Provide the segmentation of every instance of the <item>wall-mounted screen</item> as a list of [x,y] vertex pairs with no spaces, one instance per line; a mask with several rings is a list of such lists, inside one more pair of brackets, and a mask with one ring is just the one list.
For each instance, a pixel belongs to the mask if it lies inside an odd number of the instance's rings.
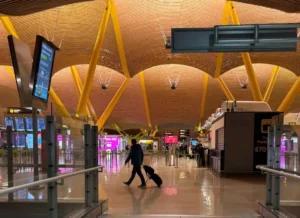
[[29,131],[33,131],[33,125],[32,118],[28,117],[30,118],[26,118],[26,130]]
[[5,125],[6,127],[11,126],[13,130],[15,129],[13,119],[12,117],[5,117]]
[[34,55],[34,59],[32,67],[32,74],[33,90],[32,95],[46,102],[48,101],[48,94],[51,83],[51,80],[53,65],[54,64],[55,52],[57,49],[55,45],[47,40],[41,36],[37,36],[36,39],[35,50]]
[[15,120],[16,126],[16,130],[19,131],[24,131],[25,130],[24,119],[21,117],[16,117]]
[[45,128],[45,119],[43,118],[38,118],[38,125],[37,123],[38,127],[38,131],[44,130]]
[[17,147],[25,147],[25,143],[26,143],[25,139],[25,135],[23,134],[18,134],[20,135],[16,135],[15,140],[15,144],[16,142]]
[[165,136],[164,139],[165,143],[168,144],[174,144],[178,143],[178,136]]
[[[27,146],[27,148],[33,148],[33,134],[29,133],[31,134],[27,134],[26,140]],[[41,134],[38,134],[38,148],[41,148],[42,141]]]
[[33,148],[33,134],[27,134],[27,148]]
[[196,146],[198,144],[198,140],[192,140],[191,144],[193,145],[191,146]]

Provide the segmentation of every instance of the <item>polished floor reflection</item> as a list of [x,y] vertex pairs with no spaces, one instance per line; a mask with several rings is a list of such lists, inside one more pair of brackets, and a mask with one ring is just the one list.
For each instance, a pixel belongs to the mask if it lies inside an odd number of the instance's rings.
[[[178,168],[166,166],[164,156],[153,156],[151,164],[162,178],[164,182],[162,188],[157,188],[155,184],[151,181],[147,183],[147,188],[141,190],[137,187],[140,183],[138,176],[129,188],[121,183],[130,177],[131,170],[131,166],[124,166],[124,161],[126,157],[123,155],[112,155],[101,158],[101,162],[105,167],[104,172],[100,174],[100,185],[99,192],[101,199],[109,198],[109,209],[107,213],[104,217],[133,217],[150,216],[159,217],[162,215],[169,215],[169,217],[180,217],[179,215],[203,217],[259,217],[255,210],[258,200],[264,200],[265,188],[264,176],[248,177],[239,177],[221,178],[217,177],[205,168],[196,168],[196,162],[192,160],[182,158],[180,159]],[[84,200],[84,175],[80,175],[72,178],[65,179],[64,184],[58,187],[58,193],[59,201],[65,201],[76,202]],[[47,199],[47,188],[37,190],[22,190],[14,193],[14,200],[40,200]],[[33,181],[33,172],[30,167],[26,169],[20,169],[14,174],[15,180],[14,185],[24,184]],[[6,168],[0,168],[0,186],[4,187],[7,183]],[[60,173],[67,173],[77,169],[61,169]],[[0,201],[6,201],[8,196],[0,196]],[[40,173],[40,178],[44,178],[45,174]]]
[[107,217],[122,217],[126,215],[133,217],[140,214],[156,216],[169,214],[172,218],[176,215],[202,215],[198,217],[215,217],[219,216],[236,217],[259,217],[255,210],[258,200],[263,200],[265,191],[264,184],[264,177],[254,177],[218,178],[206,169],[197,169],[194,160],[180,159],[179,168],[164,166],[164,157],[159,158],[153,158],[152,163],[157,172],[163,179],[164,183],[161,188],[157,188],[152,181],[148,182],[146,190],[137,188],[140,183],[138,176],[132,185],[128,187],[122,185],[122,181],[126,181],[129,178],[131,169],[127,167],[122,168],[119,174],[105,173],[105,180],[102,186],[109,197],[109,209]]

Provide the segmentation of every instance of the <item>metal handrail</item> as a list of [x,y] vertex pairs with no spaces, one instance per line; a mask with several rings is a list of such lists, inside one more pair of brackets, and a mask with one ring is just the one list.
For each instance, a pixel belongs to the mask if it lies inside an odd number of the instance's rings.
[[300,175],[289,173],[282,171],[277,170],[263,166],[256,166],[256,168],[266,172],[272,173],[272,174],[284,176],[293,178],[300,179]]
[[6,190],[0,190],[0,195],[8,194],[17,191],[22,190],[22,189],[34,187],[52,182],[53,182],[70,177],[77,175],[86,173],[94,171],[101,169],[103,169],[103,166],[99,166],[97,167],[91,168],[74,172],[58,176],[45,179],[27,184],[17,186],[5,189]]

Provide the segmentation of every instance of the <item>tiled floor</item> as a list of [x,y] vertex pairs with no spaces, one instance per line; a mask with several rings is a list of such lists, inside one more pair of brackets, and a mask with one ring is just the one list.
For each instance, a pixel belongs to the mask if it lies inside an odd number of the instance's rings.
[[[264,177],[251,177],[219,178],[204,168],[197,169],[194,160],[180,159],[179,168],[165,166],[165,161],[163,156],[152,158],[152,165],[163,180],[163,186],[158,189],[152,181],[147,184],[147,188],[141,190],[137,187],[140,183],[138,176],[129,188],[121,183],[128,179],[132,169],[123,165],[125,156],[108,156],[103,159],[102,163],[105,167],[104,171],[100,176],[100,183],[99,194],[102,199],[109,198],[109,209],[104,217],[129,217],[133,218],[150,217],[161,217],[161,215],[178,218],[179,217],[230,217],[234,218],[239,217],[259,217],[255,210],[258,200],[264,200],[265,190]],[[84,195],[84,175],[73,178],[66,179],[63,186],[58,186],[58,196],[60,201],[83,201]],[[15,194],[15,199],[47,199],[47,188],[38,191],[32,190],[24,190],[20,191]],[[32,171],[21,171],[14,177],[19,181],[15,184],[21,184],[33,181],[33,175]],[[0,184],[5,185],[6,181],[6,169],[1,168],[0,173],[2,176],[0,179]],[[0,196],[0,200],[6,200],[8,196]]]
[[157,172],[163,179],[164,183],[161,188],[157,188],[153,182],[148,183],[147,189],[140,189],[136,187],[141,183],[137,177],[131,187],[122,186],[122,181],[126,181],[130,175],[130,169],[126,167],[118,174],[105,174],[105,181],[102,185],[105,192],[109,197],[109,210],[106,217],[124,217],[126,214],[129,217],[142,217],[140,216],[132,216],[140,214],[157,217],[161,215],[169,215],[169,217],[181,217],[177,215],[185,215],[189,217],[196,215],[199,217],[217,217],[221,216],[230,217],[259,217],[255,210],[257,204],[257,200],[263,200],[265,191],[264,184],[264,177],[226,178],[218,178],[206,169],[200,169],[196,168],[194,160],[180,159],[180,167],[178,168],[164,166],[164,158],[153,159],[153,165]]

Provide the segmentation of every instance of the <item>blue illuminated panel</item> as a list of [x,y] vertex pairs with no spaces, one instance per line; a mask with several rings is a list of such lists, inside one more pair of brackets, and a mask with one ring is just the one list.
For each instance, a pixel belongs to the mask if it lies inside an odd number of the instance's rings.
[[48,45],[44,42],[42,42],[40,57],[37,75],[36,81],[33,93],[34,96],[43,100],[47,101],[48,99],[48,94],[52,72],[52,68],[54,59],[55,50]]

